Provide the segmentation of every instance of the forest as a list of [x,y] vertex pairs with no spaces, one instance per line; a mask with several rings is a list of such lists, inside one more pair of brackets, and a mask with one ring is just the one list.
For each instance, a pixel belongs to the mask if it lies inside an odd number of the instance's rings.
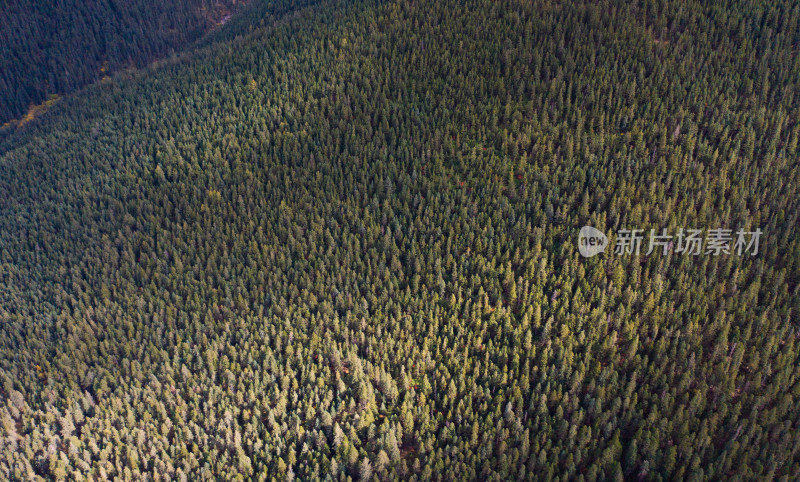
[[0,124],[15,120],[21,120],[30,107],[43,103],[51,96],[69,94],[118,71],[142,67],[157,59],[180,50],[184,45],[197,39],[236,10],[238,0],[171,0],[155,2],[140,0],[68,0],[48,1],[26,0],[3,0],[0,4],[0,43],[3,47],[0,55]]
[[[61,34],[124,62],[164,54],[177,39],[194,39],[175,54],[93,83],[102,55],[85,59],[74,47],[47,51],[55,65],[76,66],[68,78],[81,82],[62,86],[44,63],[23,63],[38,46],[9,42],[10,25],[0,27],[6,48],[0,55],[0,117],[15,117],[51,92],[66,94],[29,122],[0,127],[0,480],[328,480],[333,481],[426,480],[797,480],[800,471],[800,5],[790,1],[544,0],[390,0],[252,1],[227,23],[200,37],[197,5],[213,8],[226,3],[188,0],[169,10],[180,32],[106,33],[83,28]],[[581,257],[577,233],[587,225],[611,235],[624,229],[726,228],[763,231],[757,255],[662,253]],[[102,2],[65,2],[52,3],[87,22]],[[157,6],[148,4],[129,26],[163,21]],[[107,14],[124,23],[125,13]]]

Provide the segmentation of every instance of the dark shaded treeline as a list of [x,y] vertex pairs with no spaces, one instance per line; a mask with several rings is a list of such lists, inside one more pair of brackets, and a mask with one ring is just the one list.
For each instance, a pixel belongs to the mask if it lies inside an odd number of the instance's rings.
[[237,5],[236,0],[179,0],[163,2],[103,0],[82,1],[68,0],[54,1],[16,0],[4,1],[0,11],[0,43],[3,47],[0,55],[0,123],[23,117],[31,105],[40,104],[53,94],[60,95],[71,93],[116,71],[143,66],[156,59],[182,49],[205,33]]

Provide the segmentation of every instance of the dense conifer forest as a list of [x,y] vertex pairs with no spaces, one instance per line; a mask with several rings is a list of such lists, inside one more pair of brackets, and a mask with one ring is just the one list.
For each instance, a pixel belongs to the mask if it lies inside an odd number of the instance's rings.
[[[114,76],[58,101],[30,122],[0,129],[0,478],[8,480],[792,480],[800,477],[800,58],[800,6],[790,1],[699,1],[341,0],[286,2],[255,0],[227,23],[171,59]],[[578,253],[578,231],[588,224],[612,235],[622,229],[762,229],[758,254],[606,253],[586,259]],[[31,101],[7,88],[17,75],[39,79],[22,65],[2,72],[4,113]],[[158,31],[135,43],[135,58],[146,58],[168,44]],[[11,43],[0,64],[16,63],[27,47]],[[76,52],[66,45],[53,61],[73,64]],[[212,3],[185,1],[179,13]],[[162,6],[141,7],[154,19]]]
[[164,1],[126,0],[1,0],[0,5],[0,44],[3,48],[0,59],[0,124],[23,117],[31,105],[40,104],[52,96],[67,94],[120,70],[141,67],[158,58],[174,52],[199,37],[215,25],[226,20],[240,2],[233,0],[168,0]]

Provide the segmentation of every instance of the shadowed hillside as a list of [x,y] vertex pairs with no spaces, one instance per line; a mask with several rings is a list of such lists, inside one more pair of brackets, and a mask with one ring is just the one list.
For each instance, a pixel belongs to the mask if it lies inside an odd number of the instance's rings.
[[0,93],[0,124],[23,117],[31,105],[39,105],[53,94],[62,95],[70,93],[117,71],[145,65],[153,60],[185,47],[218,23],[237,5],[237,0],[180,0],[151,2],[138,0],[45,1],[21,0],[2,5],[0,27]]

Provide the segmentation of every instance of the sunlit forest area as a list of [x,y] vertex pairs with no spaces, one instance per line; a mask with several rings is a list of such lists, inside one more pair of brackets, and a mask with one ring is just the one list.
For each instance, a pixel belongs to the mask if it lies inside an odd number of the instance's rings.
[[[800,5],[790,1],[544,0],[352,0],[292,1],[254,0],[200,39],[196,6],[212,9],[234,3],[186,0],[146,4],[130,24],[121,13],[75,7],[64,15],[88,25],[58,34],[90,45],[84,53],[64,42],[42,62],[34,53],[54,37],[23,21],[0,27],[0,116],[15,118],[53,92],[64,95],[27,123],[0,128],[0,480],[551,480],[797,480],[800,474]],[[577,231],[588,224],[610,234],[622,229],[738,228],[764,231],[757,255],[579,255]],[[96,83],[105,42],[118,42],[116,61],[148,60]],[[114,41],[115,21],[142,29]],[[174,34],[162,29],[159,10],[174,13]],[[22,14],[50,16],[52,12],[21,2]],[[54,90],[62,64],[73,79]],[[115,19],[105,31],[92,16]]]

